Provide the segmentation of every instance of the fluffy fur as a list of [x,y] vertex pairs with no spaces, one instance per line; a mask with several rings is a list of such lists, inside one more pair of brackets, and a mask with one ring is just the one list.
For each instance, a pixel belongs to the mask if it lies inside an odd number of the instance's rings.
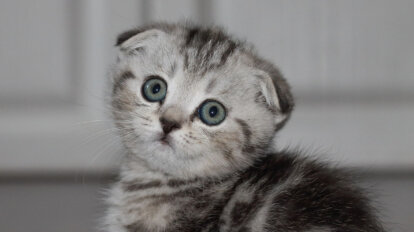
[[[106,218],[106,229],[111,232],[168,231],[332,231],[383,231],[363,195],[340,172],[287,151],[271,152],[275,133],[284,126],[293,109],[293,99],[288,84],[275,67],[255,54],[250,47],[226,34],[220,28],[205,28],[189,25],[156,24],[122,33],[118,38],[119,53],[114,74],[112,105],[114,118],[128,153],[121,168],[120,179],[112,188],[108,202],[109,208]],[[227,117],[221,124],[214,126],[204,124],[197,114],[200,104],[207,99],[213,99],[221,102],[226,109]],[[168,87],[166,98],[159,102],[149,102],[142,96],[141,87],[150,76],[158,76],[166,82]],[[163,130],[160,118],[168,119],[177,125],[176,129],[166,134]]]

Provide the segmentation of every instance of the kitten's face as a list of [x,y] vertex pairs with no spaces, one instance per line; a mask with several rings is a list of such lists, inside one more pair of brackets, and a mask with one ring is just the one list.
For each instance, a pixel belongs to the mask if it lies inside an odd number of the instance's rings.
[[282,113],[281,103],[269,73],[257,67],[257,60],[246,50],[227,38],[216,36],[209,39],[200,31],[193,31],[180,27],[168,32],[157,29],[150,29],[129,37],[120,43],[120,53],[116,68],[113,96],[114,116],[126,146],[134,156],[142,161],[148,168],[179,176],[208,176],[220,175],[231,172],[249,165],[265,151],[274,135],[278,125],[286,119],[287,113]]

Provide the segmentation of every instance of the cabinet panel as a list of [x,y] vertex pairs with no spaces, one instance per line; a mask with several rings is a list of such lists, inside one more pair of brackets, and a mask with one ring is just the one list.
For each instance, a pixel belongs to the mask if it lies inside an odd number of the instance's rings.
[[289,79],[297,95],[313,96],[322,94],[343,96],[356,95],[361,97],[383,95],[388,95],[392,96],[402,94],[412,95],[412,89],[414,85],[414,76],[410,70],[414,63],[414,48],[411,44],[414,39],[414,30],[412,26],[414,2],[405,0],[393,1],[382,0],[376,1],[364,1],[354,0],[350,1],[332,0],[301,1],[297,0],[260,1],[238,0],[215,0],[211,17],[212,21],[227,26],[230,31],[247,39],[257,46],[258,51],[278,65]]
[[[223,25],[233,34],[246,39],[256,45],[259,52],[279,66],[291,84],[299,102],[291,120],[280,134],[277,141],[282,146],[302,144],[308,147],[322,147],[331,159],[350,166],[384,168],[414,167],[411,140],[413,133],[414,101],[412,91],[414,80],[410,70],[414,63],[414,46],[410,46],[414,38],[414,30],[410,25],[414,18],[410,11],[414,6],[414,1],[360,1],[318,0],[314,1],[284,0],[271,1],[225,0],[134,1],[86,0],[71,1],[61,0],[19,1],[6,0],[0,2],[0,135],[0,172],[68,171],[81,170],[87,171],[108,170],[114,168],[122,153],[121,146],[108,117],[109,113],[104,100],[110,92],[109,66],[115,58],[114,42],[118,33],[153,20],[179,21],[185,19]],[[29,107],[16,99],[46,104],[46,109],[35,104]],[[58,99],[59,104],[47,103]]]
[[[10,1],[0,2],[1,65],[0,106],[0,173],[65,172],[81,171],[90,172],[113,168],[115,164],[114,160],[122,156],[121,146],[117,139],[109,117],[107,98],[110,92],[110,64],[115,58],[115,41],[117,34],[122,31],[141,24],[141,1],[123,1],[123,5],[112,1],[90,0],[72,0]],[[5,32],[10,34],[2,39]]]
[[71,33],[71,9],[70,1],[60,0],[24,1],[4,0],[0,2],[0,75],[1,79],[0,92],[0,102],[16,98],[33,98],[58,97],[63,98],[67,97],[70,93],[74,83],[71,71],[71,52],[72,48],[71,39],[73,36]]

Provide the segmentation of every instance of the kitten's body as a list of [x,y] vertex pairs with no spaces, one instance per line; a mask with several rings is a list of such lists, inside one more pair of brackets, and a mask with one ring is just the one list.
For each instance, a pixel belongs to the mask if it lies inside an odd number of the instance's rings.
[[382,231],[376,221],[371,214],[370,209],[361,193],[338,172],[311,161],[284,152],[269,155],[248,169],[223,178],[205,179],[201,178],[186,180],[180,180],[149,171],[137,172],[138,167],[132,162],[125,166],[132,169],[125,172],[122,179],[114,188],[110,202],[113,208],[109,213],[107,218],[110,225],[110,231],[180,231],[184,232],[203,231],[302,231],[317,232],[334,231],[353,232]]
[[[110,207],[106,219],[108,231],[115,232],[166,231],[282,231],[373,231],[383,231],[373,215],[364,197],[340,172],[287,152],[269,152],[275,132],[281,128],[288,118],[293,107],[293,103],[289,88],[277,69],[256,55],[242,43],[233,40],[216,28],[210,29],[179,25],[159,24],[121,34],[118,41],[121,51],[117,65],[113,95],[113,102],[115,121],[120,130],[125,145],[129,153],[123,163],[119,181],[113,188],[108,202]],[[197,113],[206,99],[213,99],[222,103],[227,111],[225,121],[213,126],[204,124]],[[140,86],[155,75],[168,83],[167,97],[158,103],[145,101]],[[174,130],[166,129],[164,119],[174,122]]]

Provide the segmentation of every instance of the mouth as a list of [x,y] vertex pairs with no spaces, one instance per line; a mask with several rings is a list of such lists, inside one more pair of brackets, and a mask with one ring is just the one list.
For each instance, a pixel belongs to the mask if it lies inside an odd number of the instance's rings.
[[170,138],[169,138],[168,134],[163,134],[160,138],[159,140],[162,145],[164,145],[171,146],[170,142]]

